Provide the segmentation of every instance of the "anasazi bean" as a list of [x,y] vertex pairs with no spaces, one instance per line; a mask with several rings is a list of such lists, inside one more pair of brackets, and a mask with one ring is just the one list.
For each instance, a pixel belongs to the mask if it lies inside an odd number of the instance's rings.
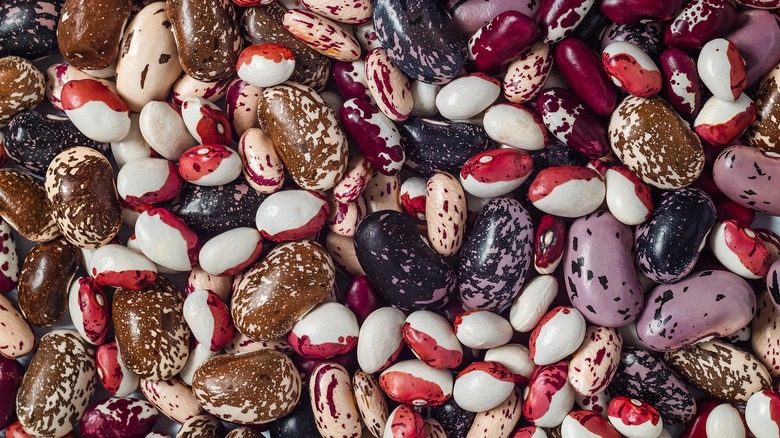
[[[780,127],[778,0],[672,0],[413,1],[393,0],[170,0],[163,2],[112,0],[8,0],[0,8],[0,125],[9,125],[0,138],[0,158],[17,167],[0,170],[0,291],[19,291],[0,298],[0,424],[12,436],[149,436],[160,414],[182,426],[168,436],[225,436],[222,420],[242,426],[227,436],[258,436],[261,426],[273,436],[378,437],[667,437],[664,426],[688,436],[777,438],[778,394],[769,384],[779,374],[780,239],[752,222],[775,224],[766,215],[780,215]],[[64,56],[43,74],[34,58],[57,51]],[[45,96],[66,117],[31,111]],[[92,398],[98,380],[112,398]],[[75,330],[60,331],[66,311]],[[38,245],[24,252],[19,236]],[[695,401],[700,392],[716,398]]]

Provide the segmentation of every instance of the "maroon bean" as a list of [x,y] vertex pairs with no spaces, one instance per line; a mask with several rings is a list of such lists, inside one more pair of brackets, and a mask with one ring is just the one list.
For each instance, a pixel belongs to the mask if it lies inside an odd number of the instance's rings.
[[540,31],[535,22],[518,11],[508,11],[499,15],[477,31],[468,42],[468,50],[469,66],[473,69],[488,74],[497,74],[507,64],[519,56],[534,43],[539,39]]
[[598,114],[602,116],[609,116],[617,105],[617,89],[607,75],[602,67],[602,62],[600,56],[584,42],[575,38],[570,38],[561,42],[555,49],[555,64],[574,93],[589,107]]

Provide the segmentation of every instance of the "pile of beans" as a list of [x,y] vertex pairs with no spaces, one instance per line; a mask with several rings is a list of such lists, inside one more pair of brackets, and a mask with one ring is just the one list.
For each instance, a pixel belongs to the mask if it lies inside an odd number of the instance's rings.
[[4,0],[0,6],[0,215],[0,428],[9,437],[100,438],[188,437],[465,438],[590,437],[779,438],[780,423],[780,235],[759,226],[780,215],[780,0],[43,0]]

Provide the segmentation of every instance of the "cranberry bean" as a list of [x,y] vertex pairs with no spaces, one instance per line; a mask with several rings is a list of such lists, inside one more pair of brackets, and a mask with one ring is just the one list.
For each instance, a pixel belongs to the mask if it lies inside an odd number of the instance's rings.
[[419,406],[436,406],[441,404],[453,394],[453,381],[451,373],[447,370],[433,368],[418,360],[407,360],[395,364],[384,370],[380,376],[379,383],[383,391],[394,401]]
[[732,102],[723,101],[715,97],[708,99],[694,122],[694,128],[699,137],[707,143],[716,146],[723,146],[731,142],[744,133],[745,131],[756,118],[756,105],[743,93],[736,101]]
[[620,221],[628,226],[639,225],[650,217],[653,210],[650,188],[625,166],[612,166],[605,173],[606,187],[606,202],[611,213]]
[[430,311],[420,310],[409,314],[404,324],[402,334],[404,339],[416,356],[429,366],[438,369],[457,368],[463,359],[463,353],[461,345],[457,338],[454,329],[445,318]]
[[144,157],[131,161],[121,168],[116,180],[117,191],[122,200],[131,205],[136,207],[170,200],[177,196],[183,187],[183,182],[176,164],[160,158],[148,158]]
[[368,87],[368,83],[366,75],[365,60],[356,60],[351,62],[343,62],[337,61],[333,63],[333,69],[332,76],[339,93],[346,101],[354,98],[367,101],[372,104],[375,104],[375,100]]
[[[294,351],[304,357],[314,359],[327,359],[336,355],[344,354],[354,349],[357,345],[359,329],[356,316],[344,304],[332,303],[321,303],[296,322],[288,336],[288,340]],[[325,322],[329,328],[324,333],[321,329]]]
[[759,279],[765,277],[769,269],[770,263],[770,253],[763,242],[752,229],[739,225],[735,220],[727,220],[715,224],[709,235],[709,245],[715,256],[725,267],[736,274],[749,279]]
[[159,415],[158,411],[153,405],[146,401],[130,398],[113,398],[100,401],[89,406],[84,413],[79,426],[79,431],[85,438],[110,437],[144,437],[151,430]]
[[569,413],[564,419],[561,425],[561,434],[562,438],[572,438],[582,436],[588,436],[602,438],[616,438],[622,436],[619,432],[614,429],[600,414],[585,410],[576,410]]
[[509,64],[503,83],[504,97],[508,100],[515,103],[524,103],[532,100],[540,93],[551,72],[553,61],[553,55],[548,44],[538,42],[520,55],[516,60]]
[[252,128],[257,128],[259,124],[257,117],[257,108],[262,91],[262,89],[251,85],[240,79],[234,79],[227,88],[225,99],[226,113],[233,130],[232,135],[237,138],[242,136],[248,130]]
[[185,73],[173,84],[171,102],[177,107],[181,107],[185,99],[195,96],[204,98],[213,103],[225,96],[229,86],[234,79],[233,74],[222,79],[215,81],[199,80]]
[[[314,412],[317,429],[323,436],[333,436],[337,433],[349,436],[360,434],[361,426],[359,413],[352,390],[350,376],[346,369],[337,364],[326,362],[316,367],[312,373],[309,386],[310,401]],[[390,425],[391,420],[387,420]]]
[[229,298],[231,291],[231,287],[232,277],[228,276],[218,276],[210,274],[204,270],[199,266],[195,266],[189,273],[184,291],[186,296],[198,289],[204,289],[209,290],[217,294],[222,301],[226,302]]
[[81,336],[91,344],[100,345],[106,340],[110,327],[110,303],[105,292],[89,278],[79,277],[70,285],[69,300],[69,307],[70,315],[74,325]]
[[106,142],[119,141],[126,137],[130,130],[130,111],[127,105],[116,93],[96,80],[83,79],[70,81],[63,86],[61,97],[63,109],[68,117],[84,135],[97,142]]
[[780,428],[780,421],[777,420],[776,410],[778,401],[780,401],[780,395],[777,391],[765,390],[754,393],[748,400],[745,409],[745,420],[751,432],[758,438],[767,438],[773,436]]
[[382,438],[396,437],[409,438],[426,438],[426,432],[425,423],[422,415],[407,405],[401,404],[391,412],[383,431]]
[[288,190],[275,193],[268,197],[258,208],[256,218],[256,226],[265,238],[277,242],[288,240],[299,240],[316,234],[324,225],[327,219],[330,209],[328,202],[316,193],[302,190]]
[[362,371],[358,371],[353,375],[352,382],[352,386],[357,406],[364,424],[372,435],[378,438],[380,438],[387,422],[389,413],[387,401],[377,381],[372,375]]
[[594,0],[542,0],[539,12],[539,17],[543,38],[543,42],[550,44],[558,42],[570,34],[582,21],[588,13],[594,4]]
[[539,96],[538,103],[541,113],[541,117],[544,124],[557,139],[591,158],[599,158],[607,154],[609,146],[604,128],[598,121],[593,113],[586,110],[582,101],[575,95],[561,88],[551,88],[543,91]]
[[360,46],[353,36],[340,27],[337,23],[311,12],[303,10],[290,10],[285,13],[282,22],[286,30],[305,44],[325,56],[347,62],[356,61],[360,56],[361,50]]
[[697,64],[698,71],[702,81],[716,98],[729,102],[735,101],[742,93],[746,86],[746,75],[745,62],[741,57],[737,46],[733,43],[722,38],[709,41],[702,49]]
[[0,295],[0,322],[4,329],[0,336],[0,355],[10,359],[14,359],[25,355],[31,352],[35,346],[35,337],[30,326],[22,315],[4,295]]
[[566,416],[573,409],[575,392],[566,378],[569,363],[562,361],[558,363],[537,368],[526,390],[523,411],[525,418],[532,424],[539,427],[556,427],[560,425]]
[[373,213],[378,211],[387,210],[401,212],[400,190],[401,186],[400,178],[398,175],[394,176],[387,176],[380,173],[375,173],[367,183],[363,193],[363,197],[366,203],[367,213]]
[[111,81],[97,78],[86,73],[67,63],[54,63],[45,71],[45,93],[47,98],[54,107],[59,110],[63,110],[61,99],[61,94],[64,84],[72,80],[83,79],[91,79],[96,80],[106,86],[113,91],[117,92],[116,84]]
[[341,109],[341,121],[347,131],[353,139],[364,156],[379,172],[389,176],[395,175],[401,168],[406,158],[401,140],[401,135],[390,119],[383,114],[375,107],[365,100],[354,98],[344,103]]

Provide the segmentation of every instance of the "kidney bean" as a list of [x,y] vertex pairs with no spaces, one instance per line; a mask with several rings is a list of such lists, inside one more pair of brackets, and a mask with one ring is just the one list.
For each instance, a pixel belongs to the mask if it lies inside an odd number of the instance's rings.
[[682,9],[684,1],[680,0],[672,0],[660,3],[650,0],[631,0],[627,2],[618,0],[606,0],[600,3],[600,11],[614,22],[624,24],[629,24],[644,21],[665,21],[671,19]]
[[468,41],[468,53],[469,65],[475,70],[488,74],[497,74],[507,64],[516,58],[532,44],[538,40],[540,32],[535,22],[527,16],[517,11],[507,11],[498,15],[485,25],[479,28]]
[[606,116],[612,113],[617,105],[617,89],[611,82],[608,76],[609,70],[602,66],[602,61],[597,53],[583,41],[576,38],[567,38],[557,45],[555,51],[555,63],[564,79],[574,93],[590,108],[600,116]]

